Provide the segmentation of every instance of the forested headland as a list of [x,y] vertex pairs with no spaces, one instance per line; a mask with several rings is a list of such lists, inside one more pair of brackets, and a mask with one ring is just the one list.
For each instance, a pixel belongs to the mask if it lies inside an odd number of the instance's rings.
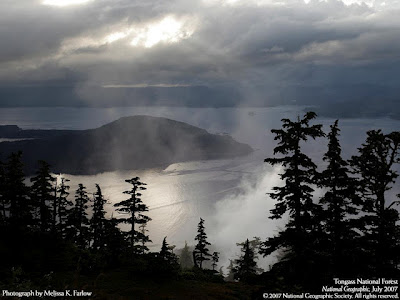
[[[166,236],[159,251],[151,252],[148,247],[153,241],[145,226],[151,221],[146,202],[147,184],[138,177],[126,179],[125,200],[114,204],[111,218],[106,217],[105,205],[109,199],[105,198],[99,185],[88,188],[82,182],[74,192],[70,190],[68,178],[56,179],[49,164],[43,160],[38,160],[35,174],[26,185],[23,163],[23,152],[13,152],[0,165],[0,289],[27,291],[34,289],[59,291],[69,289],[91,291],[95,299],[263,299],[264,292],[286,292],[321,291],[321,285],[331,284],[333,278],[400,278],[400,220],[399,213],[400,195],[388,196],[396,182],[400,160],[400,132],[385,133],[380,130],[368,131],[364,142],[350,159],[343,159],[340,143],[340,124],[337,120],[326,131],[316,122],[316,113],[309,112],[295,120],[283,119],[281,128],[272,130],[277,144],[273,153],[266,153],[265,164],[282,166],[281,184],[265,195],[265,201],[273,201],[275,206],[265,218],[278,219],[287,218],[288,222],[276,235],[262,238],[254,237],[250,231],[246,241],[232,241],[232,247],[240,248],[241,256],[231,258],[229,266],[219,265],[218,244],[212,246],[218,251],[212,251],[206,234],[214,229],[207,226],[207,220],[200,217],[195,237],[183,245],[170,245]],[[311,139],[326,139],[328,143],[322,158],[325,164],[318,166],[304,150],[304,145]],[[279,261],[266,271],[258,267],[258,257],[270,255],[277,256]],[[121,223],[128,225],[121,230]]]
[[181,122],[159,117],[143,116],[138,116],[124,117],[95,129],[81,130],[23,130],[14,126],[6,126],[0,127],[0,137],[13,138],[22,138],[26,140],[0,143],[0,159],[4,159],[13,152],[23,151],[24,171],[29,175],[33,175],[37,168],[37,162],[40,157],[50,164],[54,173],[81,174],[95,174],[108,171],[123,170],[133,170],[165,167],[172,163],[188,161],[230,158],[249,154],[253,151],[250,146],[236,141],[228,135],[212,134],[203,129]]

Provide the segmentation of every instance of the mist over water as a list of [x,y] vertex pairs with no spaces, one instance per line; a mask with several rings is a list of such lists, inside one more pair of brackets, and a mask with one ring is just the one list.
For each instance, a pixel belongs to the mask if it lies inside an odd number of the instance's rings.
[[[281,118],[295,118],[298,114],[303,115],[303,107],[286,107],[268,108],[201,108],[163,107],[101,108],[7,108],[0,110],[1,124],[17,125],[24,129],[86,129],[98,127],[124,116],[139,115],[159,116],[181,121],[203,128],[212,133],[227,133],[240,142],[247,143],[257,151],[248,156],[225,160],[186,162],[173,164],[164,169],[121,171],[110,172],[89,176],[74,176],[66,174],[61,175],[71,180],[71,200],[79,182],[83,183],[91,193],[95,191],[95,183],[100,184],[104,195],[110,202],[107,206],[108,217],[114,212],[113,204],[127,198],[122,192],[131,188],[124,180],[137,176],[148,185],[142,199],[150,209],[148,214],[153,220],[148,223],[149,237],[154,243],[148,247],[153,251],[158,251],[165,235],[168,242],[182,248],[186,239],[189,245],[193,245],[200,216],[205,220],[206,232],[216,251],[221,252],[220,266],[226,267],[229,259],[235,258],[241,250],[235,244],[258,235],[262,240],[276,233],[278,226],[283,227],[286,220],[272,220],[268,218],[270,209],[274,208],[274,202],[266,195],[272,187],[281,184],[279,177],[280,169],[272,167],[263,163],[264,158],[272,156],[276,143],[270,129],[281,128]],[[339,122],[342,146],[345,159],[355,154],[357,149],[365,139],[365,131],[372,129],[382,129],[385,133],[400,129],[400,121],[388,119],[344,119]],[[306,144],[304,150],[322,167],[321,157],[326,150],[326,140],[320,139]],[[322,123],[326,133],[334,119],[318,118],[314,123]],[[268,258],[261,263],[264,268],[273,262],[273,258]],[[390,196],[400,192],[398,184],[391,191]]]

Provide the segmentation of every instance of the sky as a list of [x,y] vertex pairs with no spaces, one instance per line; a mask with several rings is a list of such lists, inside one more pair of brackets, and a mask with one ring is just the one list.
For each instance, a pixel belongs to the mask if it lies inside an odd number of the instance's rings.
[[399,89],[400,53],[400,0],[245,0],[65,0],[1,0],[0,5],[0,106],[95,105],[105,106],[154,103],[170,103],[181,98],[191,98],[179,104],[200,105],[235,105],[242,102],[265,105],[269,104],[362,99],[397,99]]

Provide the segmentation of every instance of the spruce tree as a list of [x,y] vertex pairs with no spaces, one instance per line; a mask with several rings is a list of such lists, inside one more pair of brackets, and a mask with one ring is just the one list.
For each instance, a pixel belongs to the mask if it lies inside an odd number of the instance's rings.
[[99,184],[96,184],[96,192],[94,193],[93,206],[93,212],[92,217],[90,221],[90,230],[93,237],[93,243],[92,248],[95,250],[103,249],[104,245],[105,224],[106,222],[104,206],[107,202],[103,195]]
[[87,191],[85,186],[80,183],[75,193],[75,204],[72,209],[71,216],[71,226],[73,238],[79,247],[84,248],[88,247],[89,229],[89,221],[87,213],[89,199]]
[[145,183],[141,182],[139,176],[131,179],[125,180],[126,182],[131,184],[132,186],[131,190],[125,191],[123,192],[131,197],[113,205],[118,208],[116,210],[123,215],[127,216],[117,220],[121,223],[126,223],[131,225],[131,229],[126,235],[133,253],[137,253],[141,251],[135,244],[144,238],[145,238],[140,231],[135,230],[135,225],[145,224],[152,219],[143,213],[148,211],[148,207],[142,202],[141,197],[142,195],[140,191],[146,190]]
[[357,205],[359,201],[356,195],[356,183],[354,179],[349,176],[348,163],[341,157],[341,149],[339,140],[340,130],[338,127],[338,119],[334,124],[330,126],[331,130],[328,136],[329,141],[328,146],[328,150],[324,155],[322,159],[328,163],[326,169],[319,175],[319,186],[325,189],[325,193],[320,199],[320,203],[324,208],[320,216],[320,220],[322,223],[322,229],[327,237],[327,242],[325,246],[325,251],[329,253],[330,263],[335,270],[334,273],[338,272],[341,264],[345,270],[347,266],[342,263],[348,264],[348,260],[344,260],[345,251],[349,256],[351,249],[355,250],[353,243],[356,234],[353,230],[352,219],[347,218],[351,215],[354,215],[358,213]]
[[[256,261],[258,258],[258,252],[263,243],[262,242],[260,237],[255,237],[251,240],[249,240],[250,247],[251,247],[254,253],[254,257]],[[236,243],[237,246],[241,246],[242,247],[244,246],[246,242],[241,242],[243,243]]]
[[196,237],[195,238],[198,242],[195,247],[194,253],[195,265],[202,269],[203,260],[204,261],[206,261],[211,260],[207,257],[211,256],[207,247],[208,245],[212,245],[207,241],[207,236],[205,232],[204,221],[201,217],[198,226],[198,233]]
[[166,238],[166,236],[163,240],[162,246],[160,251],[158,255],[157,266],[154,267],[157,271],[157,276],[171,278],[171,276],[177,276],[180,269],[177,256],[173,253],[173,248],[176,246],[171,246],[167,243]]
[[70,187],[66,183],[71,181],[65,178],[60,178],[61,181],[57,191],[58,193],[58,231],[62,237],[66,238],[66,232],[68,224],[68,220],[70,216],[71,210],[71,209],[73,205],[72,201],[68,200],[68,195],[70,194],[68,191]]
[[170,262],[172,261],[174,256],[175,256],[172,252],[166,240],[166,237],[164,237],[161,249],[159,255],[164,261]]
[[29,196],[29,188],[24,184],[25,176],[23,170],[23,165],[21,160],[22,156],[22,152],[16,152],[18,153],[13,153],[9,156],[4,168],[4,198],[3,202],[8,208],[8,217],[12,228],[20,227],[25,228],[32,225],[33,221],[33,214],[34,206]]
[[250,245],[248,238],[242,247],[241,252],[243,253],[240,258],[235,261],[235,262],[237,266],[233,269],[234,273],[234,278],[244,282],[251,282],[252,278],[256,275],[257,265],[254,258],[254,252],[251,246]]
[[39,160],[39,168],[35,176],[30,179],[32,183],[31,189],[31,193],[32,199],[36,204],[39,208],[38,213],[38,218],[40,230],[41,232],[45,232],[55,228],[55,218],[53,209],[56,201],[53,184],[55,181],[57,179],[50,174],[50,165],[46,162],[42,160]]
[[381,130],[372,130],[367,132],[367,139],[358,150],[358,155],[351,158],[350,163],[353,169],[353,172],[359,176],[360,193],[363,201],[362,207],[365,214],[362,218],[363,222],[361,229],[364,235],[366,251],[370,251],[370,255],[376,259],[376,265],[371,267],[383,275],[396,267],[393,262],[397,261],[400,253],[397,243],[392,238],[391,234],[397,230],[396,223],[399,219],[398,213],[386,199],[386,192],[391,189],[398,176],[395,165],[400,163],[400,132],[393,132],[385,135]]
[[[255,237],[251,240],[249,240],[249,244],[251,249],[252,249],[254,257],[255,262],[256,261],[260,258],[258,258],[258,254],[263,244],[260,237]],[[256,272],[258,273],[262,273],[264,270],[262,268],[256,267]],[[244,247],[246,242],[241,242],[243,243],[236,243],[237,246]]]
[[305,241],[309,234],[316,226],[314,216],[318,213],[319,207],[313,201],[313,194],[314,190],[312,186],[315,182],[317,165],[306,155],[302,152],[301,143],[306,141],[310,138],[315,139],[324,135],[321,129],[322,125],[310,125],[310,123],[317,115],[313,112],[307,112],[302,120],[298,117],[297,121],[292,121],[288,119],[282,119],[283,124],[281,129],[274,129],[270,131],[275,134],[275,140],[279,140],[278,145],[274,150],[274,155],[279,153],[285,156],[278,158],[268,158],[264,161],[272,165],[282,165],[285,169],[280,178],[285,182],[285,186],[277,186],[273,188],[274,192],[269,194],[271,198],[278,201],[274,209],[271,210],[271,219],[280,219],[287,211],[289,214],[289,221],[284,231],[280,232],[278,236],[268,239],[263,245],[262,254],[267,255],[281,247],[288,247],[297,254],[304,252],[304,249],[308,242]]

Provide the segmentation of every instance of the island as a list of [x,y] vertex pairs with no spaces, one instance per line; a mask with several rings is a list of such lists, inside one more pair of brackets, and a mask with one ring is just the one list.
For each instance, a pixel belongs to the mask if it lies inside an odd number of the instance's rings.
[[[165,118],[146,116],[137,116],[125,117],[95,129],[85,130],[23,130],[16,126],[1,126],[0,131],[0,137],[15,138],[29,138],[31,139],[0,143],[0,160],[4,162],[12,152],[23,151],[23,161],[26,174],[33,174],[37,168],[38,160],[45,160],[51,165],[53,172],[77,175],[90,175],[108,171],[141,169],[165,167],[172,163],[197,160],[223,159],[246,155],[254,151],[249,145],[237,142],[232,137],[225,135],[212,134],[203,129],[181,122]],[[7,136],[2,136],[2,132],[7,132]]]

